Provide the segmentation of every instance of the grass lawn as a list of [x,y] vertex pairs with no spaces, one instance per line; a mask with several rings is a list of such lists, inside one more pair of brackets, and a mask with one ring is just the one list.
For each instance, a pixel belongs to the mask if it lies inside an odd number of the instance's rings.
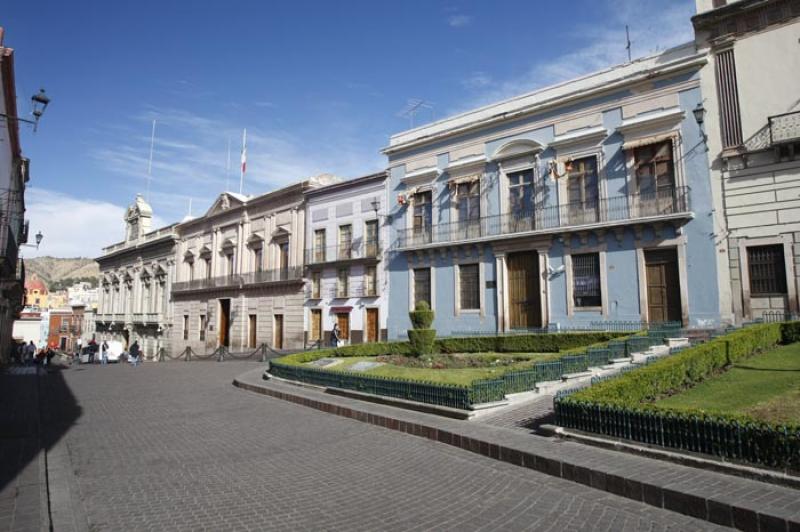
[[[437,369],[431,368],[408,367],[389,364],[358,373],[362,375],[377,376],[460,385],[468,385],[475,380],[497,378],[507,372],[522,369],[527,369],[535,363],[559,357],[558,353],[504,353],[500,354],[482,353],[478,355],[488,363],[493,359],[523,358],[526,360],[518,360],[509,365],[504,365],[481,367]],[[371,361],[376,361],[378,357],[346,357],[338,364],[329,368],[335,371],[347,371],[349,367],[358,362]]]
[[733,414],[745,414],[772,423],[800,424],[800,342],[776,348],[764,354],[757,355],[735,365],[723,374],[708,380],[686,391],[658,402],[657,405],[677,409],[701,409],[706,411]]

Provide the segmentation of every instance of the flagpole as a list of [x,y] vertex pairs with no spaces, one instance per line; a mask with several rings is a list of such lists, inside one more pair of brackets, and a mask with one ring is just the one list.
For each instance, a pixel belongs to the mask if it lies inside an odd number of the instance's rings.
[[246,169],[246,158],[247,154],[246,149],[246,127],[243,131],[242,148],[241,166],[240,181],[239,194],[243,194],[243,184],[244,176]]

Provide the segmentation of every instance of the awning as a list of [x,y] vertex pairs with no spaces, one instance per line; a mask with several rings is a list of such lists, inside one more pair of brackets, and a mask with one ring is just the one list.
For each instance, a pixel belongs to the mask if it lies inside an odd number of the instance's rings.
[[448,186],[455,186],[460,184],[469,183],[475,182],[480,180],[481,174],[471,174],[469,175],[452,178],[448,180]]
[[678,134],[674,133],[670,133],[668,134],[664,134],[635,138],[624,142],[623,147],[624,150],[629,150],[640,147],[659,143],[668,140],[674,140]]
[[353,307],[351,306],[334,306],[329,308],[332,313],[350,313]]

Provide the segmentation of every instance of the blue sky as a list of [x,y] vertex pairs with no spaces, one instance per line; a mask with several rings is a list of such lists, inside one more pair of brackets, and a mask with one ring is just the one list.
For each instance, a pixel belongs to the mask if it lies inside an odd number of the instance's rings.
[[322,172],[353,178],[382,168],[386,162],[380,152],[391,134],[408,128],[409,120],[398,115],[412,97],[432,102],[433,110],[420,112],[418,124],[625,61],[624,26],[630,23],[634,56],[641,56],[691,40],[692,0],[522,1],[436,2],[432,1],[266,2],[153,2],[47,1],[5,0],[0,24],[6,28],[5,45],[15,49],[19,113],[29,112],[29,97],[42,86],[53,99],[36,134],[23,130],[23,150],[33,161],[28,203],[32,229],[46,234],[39,255],[98,256],[100,248],[123,238],[122,212],[137,192],[145,193],[151,122],[157,120],[150,198],[159,224],[182,219],[192,198],[194,215],[204,211],[226,186],[227,140],[232,144],[230,189],[238,190],[238,166],[242,127],[248,129],[248,165],[244,193],[259,194]]

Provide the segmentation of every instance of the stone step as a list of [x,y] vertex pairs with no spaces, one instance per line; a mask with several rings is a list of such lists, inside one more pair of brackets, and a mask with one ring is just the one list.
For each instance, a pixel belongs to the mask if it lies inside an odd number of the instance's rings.
[[648,353],[650,355],[654,355],[659,356],[668,355],[671,347],[668,345],[659,345],[651,347]]
[[631,357],[623,357],[619,358],[615,358],[610,360],[611,364],[615,365],[619,364],[623,364],[630,363],[632,359]]
[[690,345],[689,337],[677,337],[675,338],[666,338],[665,341],[667,347],[669,348],[682,347],[686,347]]
[[579,372],[567,374],[562,375],[562,381],[565,382],[572,381],[583,378],[590,377],[594,374],[590,371],[582,371],[584,372]]

